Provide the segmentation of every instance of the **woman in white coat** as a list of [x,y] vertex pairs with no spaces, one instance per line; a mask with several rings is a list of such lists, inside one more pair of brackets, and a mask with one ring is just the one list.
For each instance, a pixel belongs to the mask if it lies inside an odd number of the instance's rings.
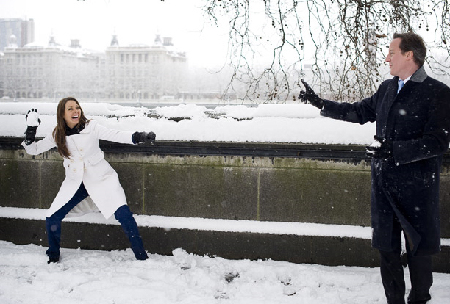
[[99,146],[99,140],[104,140],[129,144],[136,144],[148,141],[154,141],[156,136],[153,132],[134,132],[120,131],[108,129],[100,125],[95,120],[87,120],[77,100],[71,96],[60,100],[57,109],[57,125],[51,134],[36,143],[35,139],[36,129],[40,122],[36,109],[31,110],[27,115],[27,122],[26,139],[22,144],[28,154],[35,155],[42,153],[56,147],[63,158],[63,163],[65,170],[65,177],[60,189],[47,213],[46,226],[49,244],[49,248],[46,252],[49,258],[49,263],[58,262],[60,258],[60,246],[61,222],[68,213],[88,197],[89,196],[106,219],[114,214],[116,219],[120,222],[131,244],[135,257],[139,260],[144,260],[148,258],[135,221],[127,204],[125,194],[115,171],[104,158],[104,155]]

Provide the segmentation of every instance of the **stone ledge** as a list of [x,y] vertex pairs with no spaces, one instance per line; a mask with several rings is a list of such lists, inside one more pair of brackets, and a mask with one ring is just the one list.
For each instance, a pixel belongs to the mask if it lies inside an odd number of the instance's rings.
[[[296,263],[319,264],[329,266],[339,266],[378,267],[379,263],[378,252],[371,247],[370,240],[351,237],[325,236],[311,236],[220,231],[209,231],[190,229],[174,229],[150,227],[139,227],[147,252],[170,256],[175,248],[182,248],[190,253],[201,255],[216,256],[229,259],[248,259],[252,260],[267,259],[286,261]],[[68,221],[63,223],[62,230],[62,247],[101,250],[120,250],[128,248],[129,244],[120,226],[116,225]],[[44,220],[17,219],[0,217],[0,239],[17,244],[34,244],[47,246],[47,241]],[[433,271],[438,272],[450,273],[450,246],[443,246],[440,254],[434,256]]]

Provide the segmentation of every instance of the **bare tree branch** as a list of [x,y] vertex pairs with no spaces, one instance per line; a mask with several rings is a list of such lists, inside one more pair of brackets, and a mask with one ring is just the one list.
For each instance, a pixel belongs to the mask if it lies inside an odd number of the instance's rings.
[[258,0],[250,2],[250,0],[204,0],[204,12],[216,26],[227,20],[229,27],[229,54],[227,64],[233,71],[226,91],[231,90],[242,92],[240,97],[258,102],[283,102],[290,99],[295,99],[298,93],[299,79],[305,76],[305,48],[313,51],[312,74],[310,81],[323,94],[332,99],[351,101],[370,95],[375,91],[381,81],[388,76],[385,65],[386,48],[394,32],[413,31],[423,35],[434,35],[434,43],[427,45],[430,50],[427,63],[434,72],[449,75],[450,69],[448,57],[450,53],[450,19],[449,4],[447,0],[332,0]]

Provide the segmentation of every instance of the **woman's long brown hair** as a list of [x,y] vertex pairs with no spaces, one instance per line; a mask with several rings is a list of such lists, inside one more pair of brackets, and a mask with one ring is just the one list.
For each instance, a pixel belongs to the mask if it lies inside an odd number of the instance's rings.
[[57,124],[52,134],[57,145],[57,149],[61,156],[66,158],[71,157],[67,147],[66,142],[66,123],[64,118],[65,114],[65,106],[68,101],[75,101],[78,106],[80,106],[81,113],[78,125],[80,126],[86,124],[87,120],[82,109],[77,100],[73,97],[68,97],[61,99],[57,107]]

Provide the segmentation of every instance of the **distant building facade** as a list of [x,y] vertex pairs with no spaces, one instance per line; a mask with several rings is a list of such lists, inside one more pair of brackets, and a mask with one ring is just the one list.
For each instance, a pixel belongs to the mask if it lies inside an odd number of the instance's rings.
[[11,98],[56,98],[73,95],[81,97],[87,97],[94,93],[90,89],[98,87],[99,69],[101,58],[100,54],[92,54],[80,48],[77,40],[72,40],[72,45],[67,48],[55,43],[53,36],[46,47],[32,44],[25,45],[24,47],[18,47],[11,42],[4,50],[1,66],[3,70],[3,94]]
[[106,50],[106,58],[105,62],[107,82],[105,88],[108,94],[107,98],[113,99],[117,98],[122,99],[159,99],[168,96],[175,98],[179,95],[182,90],[185,80],[187,72],[187,62],[185,54],[175,50],[170,37],[164,37],[162,41],[158,34],[152,46],[142,45],[119,46],[117,37],[113,36],[111,44]]
[[53,98],[57,100],[66,96],[74,96],[78,98],[101,99],[159,99],[164,97],[177,98],[182,89],[187,71],[187,62],[185,54],[176,51],[170,38],[166,37],[162,39],[157,35],[153,46],[140,45],[120,46],[117,37],[113,36],[111,43],[105,53],[93,52],[82,48],[78,40],[73,40],[69,47],[61,46],[51,37],[47,46],[41,46],[33,43],[20,46],[11,37],[0,59],[0,97],[6,96],[10,98]]
[[35,25],[33,19],[25,20],[17,18],[10,18],[6,19],[0,19],[0,52],[3,52],[5,48],[9,45],[11,36],[15,37],[18,47],[22,47],[26,45],[35,41]]

